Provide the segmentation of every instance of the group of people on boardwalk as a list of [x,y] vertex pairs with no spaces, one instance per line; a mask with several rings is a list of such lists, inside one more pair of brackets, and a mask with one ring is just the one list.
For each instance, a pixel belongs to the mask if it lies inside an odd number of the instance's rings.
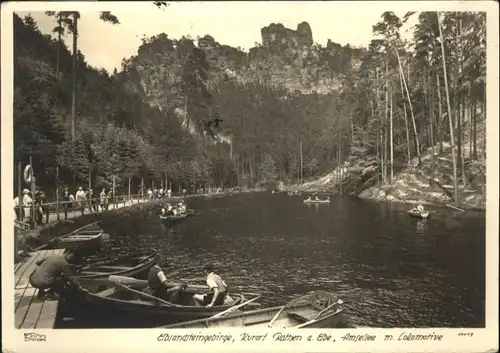
[[80,186],[77,191],[74,195],[70,193],[68,188],[64,189],[62,198],[64,211],[65,219],[67,219],[68,210],[78,209],[83,216],[86,208],[88,209],[90,213],[109,210],[109,202],[113,197],[113,191],[111,190],[106,191],[106,188],[102,188],[99,197],[94,197],[94,193],[91,187],[85,190]]
[[[34,220],[38,223],[43,223],[45,215],[45,222],[48,223],[48,209],[44,206],[45,198],[45,194],[42,189],[38,188],[35,191],[34,198],[30,190],[24,188],[22,195],[22,200],[21,202],[19,196],[14,197],[14,207],[15,219],[29,224]],[[31,213],[34,209],[34,214]]]
[[166,198],[170,198],[172,196],[172,192],[171,189],[165,189],[161,188],[159,189],[156,188],[152,189],[148,189],[147,192],[147,196],[149,200],[157,200]]
[[[94,197],[94,191],[90,188],[85,190],[80,185],[74,195],[70,192],[68,187],[63,188],[60,199],[65,221],[68,217],[68,211],[75,210],[79,210],[83,216],[87,208],[91,212],[105,211],[109,209],[110,200],[114,197],[112,190],[102,189],[98,197]],[[15,219],[31,225],[35,220],[37,224],[49,223],[49,210],[46,201],[46,197],[45,193],[42,189],[37,187],[34,196],[29,189],[24,189],[22,195],[22,201],[18,195],[14,199],[14,207]]]

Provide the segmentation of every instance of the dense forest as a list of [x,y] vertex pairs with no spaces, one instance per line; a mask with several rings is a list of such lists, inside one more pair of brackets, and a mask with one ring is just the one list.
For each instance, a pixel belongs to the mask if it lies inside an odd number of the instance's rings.
[[[57,166],[59,182],[66,185],[89,184],[97,187],[108,185],[114,175],[118,186],[125,188],[129,177],[136,188],[142,179],[148,186],[152,180],[169,180],[175,188],[194,189],[201,186],[273,186],[279,181],[290,184],[316,178],[345,163],[362,165],[346,187],[354,194],[377,182],[391,183],[396,173],[410,166],[416,157],[418,169],[421,157],[428,148],[436,148],[433,159],[451,143],[454,190],[458,191],[458,186],[476,182],[467,171],[474,166],[484,169],[485,147],[486,67],[486,13],[450,12],[439,14],[435,12],[409,13],[402,19],[387,11],[373,27],[374,40],[362,50],[359,64],[337,75],[342,83],[328,94],[294,92],[259,80],[240,80],[223,75],[214,81],[206,54],[187,37],[176,42],[177,67],[157,78],[169,83],[169,90],[158,104],[146,103],[144,92],[131,87],[131,78],[140,74],[131,61],[124,60],[122,71],[111,73],[88,66],[74,39],[74,57],[63,42],[67,35],[78,36],[77,24],[78,12],[46,14],[54,17],[56,38],[41,33],[32,17],[14,18],[15,91],[14,102],[14,158],[26,164],[31,155],[39,184],[54,189]],[[418,16],[411,41],[403,40],[399,31],[409,16]],[[119,20],[110,13],[101,13],[99,18],[119,26]],[[433,160],[430,179],[438,175],[438,163]]]

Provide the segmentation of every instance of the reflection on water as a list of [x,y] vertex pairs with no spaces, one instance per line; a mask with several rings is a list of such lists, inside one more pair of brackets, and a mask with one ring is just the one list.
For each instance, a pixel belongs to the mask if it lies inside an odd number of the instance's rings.
[[350,324],[356,326],[387,327],[484,327],[485,268],[485,214],[476,214],[454,218],[453,213],[446,209],[436,210],[430,220],[415,220],[406,214],[407,206],[382,204],[344,198],[332,198],[330,204],[304,205],[301,197],[271,194],[246,194],[231,197],[188,199],[188,208],[197,210],[199,214],[169,228],[157,220],[154,212],[129,218],[107,226],[106,230],[112,234],[113,249],[139,249],[158,248],[165,254],[167,271],[181,270],[179,278],[203,277],[203,264],[213,262],[232,290],[242,292],[249,296],[260,294],[264,305],[278,305],[312,290],[322,289],[336,292],[346,304],[350,315]]

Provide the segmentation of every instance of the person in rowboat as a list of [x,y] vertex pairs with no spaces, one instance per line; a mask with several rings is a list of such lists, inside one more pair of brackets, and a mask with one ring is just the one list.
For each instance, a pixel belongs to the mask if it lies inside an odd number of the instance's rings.
[[51,255],[36,262],[37,267],[30,276],[29,281],[32,286],[38,289],[37,298],[42,299],[54,300],[58,299],[60,294],[64,291],[65,285],[68,281],[71,282],[70,277],[72,273],[70,265],[76,262],[76,255],[72,252],[66,252],[62,255]]
[[167,215],[170,216],[175,215],[174,212],[173,208],[171,204],[167,204]]
[[205,266],[205,270],[207,274],[206,283],[210,289],[210,293],[204,295],[196,294],[192,297],[201,304],[209,308],[215,305],[223,305],[227,295],[227,286],[220,276],[215,273],[214,264],[209,264]]
[[163,256],[158,253],[155,258],[156,264],[149,270],[148,275],[148,287],[152,294],[154,296],[172,303],[175,303],[178,299],[179,292],[186,287],[186,285],[176,286],[168,282],[163,270],[160,265],[163,261]]
[[420,214],[425,213],[425,209],[423,205],[422,204],[418,204],[418,207],[417,205],[416,209]]

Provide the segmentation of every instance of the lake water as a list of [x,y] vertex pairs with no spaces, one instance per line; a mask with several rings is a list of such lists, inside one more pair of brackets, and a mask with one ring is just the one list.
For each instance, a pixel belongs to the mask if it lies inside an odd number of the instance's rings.
[[204,277],[203,266],[208,262],[214,263],[232,291],[245,292],[247,298],[253,297],[254,293],[262,295],[260,302],[265,305],[281,305],[293,298],[318,289],[333,291],[344,301],[349,317],[349,325],[355,327],[485,327],[484,301],[485,291],[485,213],[460,214],[450,209],[437,209],[429,220],[417,220],[405,214],[409,206],[365,201],[349,198],[333,198],[331,204],[304,205],[301,196],[287,196],[282,194],[257,193],[223,197],[187,199],[188,208],[196,210],[197,214],[170,228],[161,224],[154,212],[135,215],[111,224],[106,221],[103,225],[111,235],[114,249],[136,251],[140,249],[158,248],[168,260],[163,265],[168,276],[169,271],[182,270],[174,279]]

